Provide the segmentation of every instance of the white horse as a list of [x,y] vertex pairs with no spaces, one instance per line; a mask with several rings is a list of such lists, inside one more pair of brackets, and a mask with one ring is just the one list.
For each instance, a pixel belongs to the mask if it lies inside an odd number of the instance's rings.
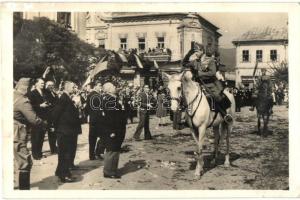
[[[224,167],[230,167],[229,152],[229,139],[232,128],[232,124],[227,124],[224,120],[220,113],[216,115],[216,112],[210,110],[210,107],[208,102],[203,91],[203,86],[196,82],[192,81],[192,73],[189,71],[185,71],[179,74],[167,75],[169,74],[164,73],[166,77],[168,77],[169,82],[168,84],[168,88],[170,92],[171,100],[171,110],[173,111],[177,110],[180,102],[181,97],[185,98],[188,107],[187,111],[188,121],[193,136],[198,146],[198,156],[196,169],[195,176],[199,179],[204,172],[203,169],[204,164],[203,155],[203,146],[207,128],[212,126],[215,137],[215,141],[214,143],[215,149],[214,158],[212,162],[215,166],[218,153],[219,143],[222,139],[226,133],[226,140],[227,146]],[[235,106],[235,102],[233,94],[230,93],[227,88],[224,90],[224,94],[228,97],[231,102],[231,107],[227,109],[227,113],[231,114],[234,118]]]

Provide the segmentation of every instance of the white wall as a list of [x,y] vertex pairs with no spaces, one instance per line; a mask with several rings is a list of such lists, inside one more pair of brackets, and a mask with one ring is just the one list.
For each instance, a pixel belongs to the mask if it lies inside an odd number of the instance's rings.
[[[253,74],[254,69],[256,61],[256,50],[261,50],[263,51],[263,55],[262,62],[259,62],[257,68],[256,75],[260,75],[260,69],[262,68],[266,68],[267,70],[267,74],[271,74],[272,72],[271,66],[273,67],[278,65],[283,61],[287,61],[288,59],[288,46],[285,47],[283,44],[275,43],[271,44],[255,44],[241,45],[236,47],[236,64],[237,62],[236,71],[236,79],[237,85],[241,80],[241,76],[252,76]],[[243,62],[242,55],[242,51],[244,50],[249,50],[249,62]],[[277,62],[275,62],[271,61],[270,56],[270,50],[277,50]]]
[[106,45],[108,49],[118,50],[120,47],[120,39],[119,34],[128,34],[127,41],[127,48],[129,49],[134,48],[138,48],[138,40],[137,33],[146,33],[145,42],[146,40],[146,50],[158,47],[157,46],[157,37],[156,32],[165,33],[165,48],[171,49],[172,53],[172,59],[176,59],[180,56],[180,52],[179,37],[177,32],[177,28],[180,22],[173,21],[170,23],[169,19],[164,21],[155,21],[140,23],[117,23],[110,26],[108,30],[108,41],[107,45]]

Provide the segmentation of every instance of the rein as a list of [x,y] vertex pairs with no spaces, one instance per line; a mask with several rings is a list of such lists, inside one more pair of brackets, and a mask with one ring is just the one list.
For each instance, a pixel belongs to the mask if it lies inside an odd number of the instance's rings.
[[[188,103],[187,108],[188,110],[189,108],[193,103],[194,105],[194,102],[198,99],[199,95],[201,95],[196,108],[192,114],[191,116],[188,111],[187,113],[188,115],[192,120],[202,100],[203,94],[203,93],[200,88],[200,86],[197,86],[198,90],[197,94],[192,101]],[[182,97],[184,92],[183,90],[183,86],[182,88]]]

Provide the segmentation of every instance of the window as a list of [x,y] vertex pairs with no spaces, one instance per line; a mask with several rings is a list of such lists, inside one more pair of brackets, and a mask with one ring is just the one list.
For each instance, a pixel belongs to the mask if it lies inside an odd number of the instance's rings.
[[163,49],[161,48],[165,48],[165,38],[163,37],[158,37],[157,39],[158,43],[157,47],[158,45],[158,48]]
[[120,47],[124,50],[128,49],[127,48],[127,38],[120,38]]
[[277,61],[277,50],[270,50],[270,60],[273,61]]
[[249,62],[249,50],[243,50],[242,52],[242,56],[243,62]]
[[64,25],[66,29],[67,28],[71,28],[71,13],[69,12],[58,12],[57,15],[57,22],[60,24]]
[[139,50],[145,50],[146,46],[145,42],[145,38],[138,38],[138,46]]
[[99,39],[99,47],[105,49],[105,40],[103,39]]
[[263,51],[261,50],[256,50],[256,61],[258,62],[262,62],[263,55]]

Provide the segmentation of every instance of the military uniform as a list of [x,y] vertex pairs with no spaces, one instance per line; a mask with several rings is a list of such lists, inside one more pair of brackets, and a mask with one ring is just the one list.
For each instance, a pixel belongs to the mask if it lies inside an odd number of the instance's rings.
[[[272,112],[273,103],[272,90],[272,84],[270,76],[266,75],[263,75],[259,77],[257,82],[256,85],[255,93],[254,98],[258,96],[262,96],[266,95],[267,98],[266,99],[268,102],[271,108],[270,107],[270,112]],[[253,100],[256,101],[256,99]],[[266,94],[264,93],[267,92]]]
[[217,69],[218,71],[217,66],[214,58],[210,57],[206,57],[204,54],[200,59],[192,60],[194,61],[189,61],[190,56],[196,52],[192,48],[188,53],[183,60],[182,64],[184,68],[189,69],[191,70],[194,75],[194,80],[202,84],[208,93],[213,96],[217,103],[216,106],[218,110],[222,114],[223,118],[224,116],[228,116],[226,113],[226,109],[230,107],[231,103],[227,97],[223,94],[223,91],[224,87],[221,81],[217,79],[216,75]]
[[[36,114],[33,110],[32,106],[29,100],[25,95],[20,92],[16,90],[14,93],[14,151],[14,157],[19,173],[19,189],[30,189],[30,171],[32,166],[32,162],[31,155],[28,149],[27,150],[28,134],[27,129],[28,125],[37,126],[42,126],[43,122]],[[26,85],[28,80],[28,86],[29,84],[29,79],[21,78],[18,84],[23,84],[20,82],[24,81]]]

